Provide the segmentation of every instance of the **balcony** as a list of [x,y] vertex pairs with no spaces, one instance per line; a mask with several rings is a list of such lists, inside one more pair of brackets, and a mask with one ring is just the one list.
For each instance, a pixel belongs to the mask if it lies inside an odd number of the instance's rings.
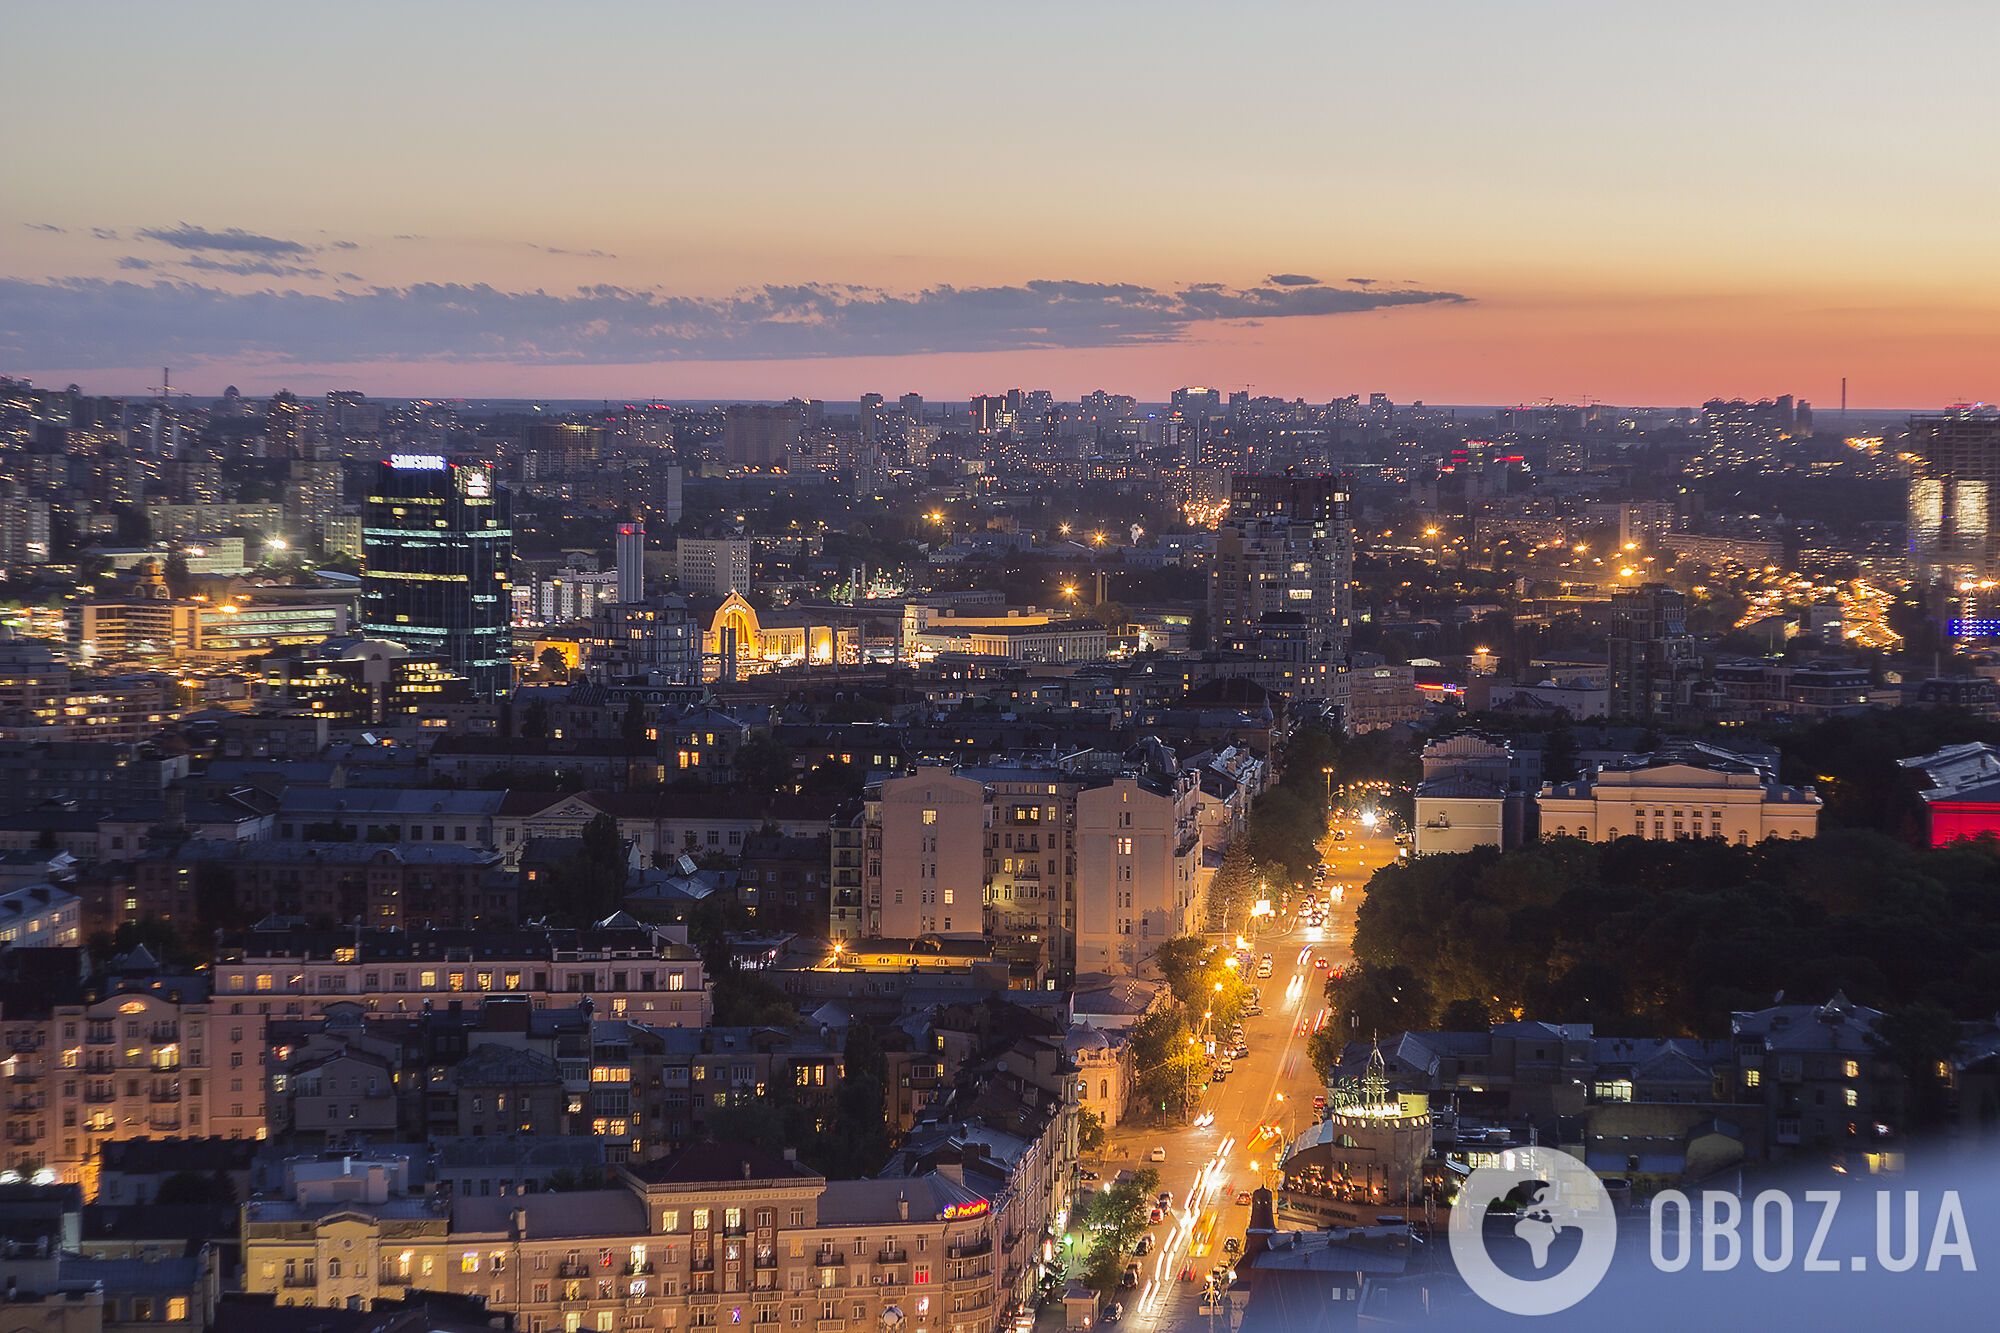
[[896,1248],[885,1248],[877,1253],[874,1261],[880,1264],[896,1264],[907,1263],[909,1257],[906,1249]]
[[558,1278],[571,1279],[589,1278],[593,1272],[587,1263],[579,1262],[564,1262],[558,1266],[557,1272]]
[[155,1116],[148,1119],[149,1128],[157,1132],[170,1132],[177,1131],[182,1128],[183,1122],[179,1116],[169,1117]]
[[839,1318],[820,1319],[815,1322],[816,1333],[839,1333],[846,1328],[846,1320]]
[[148,1101],[155,1104],[177,1104],[183,1099],[179,1087],[165,1089],[156,1087],[149,1092]]
[[814,1266],[823,1268],[830,1267],[842,1266],[847,1262],[844,1252],[837,1250],[823,1249],[815,1254]]
[[683,1299],[689,1306],[712,1306],[717,1304],[719,1299],[719,1293],[712,1291],[690,1291],[686,1292]]
[[628,1276],[641,1276],[653,1274],[654,1266],[650,1261],[635,1263],[628,1261],[623,1267],[623,1275]]
[[992,1239],[989,1235],[975,1242],[951,1247],[947,1253],[951,1259],[967,1259],[990,1255],[994,1247]]
[[753,1256],[753,1268],[757,1270],[775,1270],[779,1265],[779,1260],[775,1251],[765,1251]]
[[308,1271],[303,1273],[295,1272],[286,1272],[281,1279],[282,1286],[289,1289],[311,1289],[317,1287],[317,1280],[315,1271]]
[[706,1272],[712,1273],[715,1267],[714,1258],[712,1252],[707,1254],[696,1254],[690,1256],[690,1271],[698,1273]]

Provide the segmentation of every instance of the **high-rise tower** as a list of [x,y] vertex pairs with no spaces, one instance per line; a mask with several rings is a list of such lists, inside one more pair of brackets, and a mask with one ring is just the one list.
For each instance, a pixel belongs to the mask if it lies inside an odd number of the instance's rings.
[[362,627],[366,634],[404,644],[417,652],[443,658],[467,678],[475,692],[484,697],[504,695],[511,688],[509,569],[512,537],[510,499],[488,463],[450,461],[440,456],[399,454],[381,462],[366,503],[363,531]]

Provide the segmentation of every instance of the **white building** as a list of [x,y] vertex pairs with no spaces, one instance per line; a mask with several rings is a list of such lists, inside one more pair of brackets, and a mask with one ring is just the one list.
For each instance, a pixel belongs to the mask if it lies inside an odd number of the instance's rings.
[[1461,852],[1480,846],[1513,847],[1521,842],[1526,794],[1512,790],[1513,753],[1507,742],[1472,732],[1465,732],[1427,744],[1422,752],[1423,774],[1415,795],[1415,849],[1418,854]]
[[689,596],[723,597],[733,593],[748,593],[751,589],[752,542],[741,539],[711,539],[680,538],[675,547],[677,587],[682,593]]
[[1741,845],[1773,838],[1814,838],[1822,803],[1813,788],[1783,785],[1764,767],[1734,753],[1714,747],[1684,742],[1597,766],[1589,776],[1573,782],[1543,785],[1538,801],[1541,831],[1546,836],[1575,836],[1598,842],[1630,835],[1657,839],[1715,837]]
[[1183,770],[1171,776],[1123,776],[1079,792],[1076,799],[1076,968],[1078,972],[1132,972],[1166,940],[1190,931],[1200,895],[1199,781],[1194,770]]
[[899,940],[929,935],[973,939],[984,937],[987,803],[984,785],[941,768],[921,768],[910,777],[890,779],[882,783],[874,820],[880,827],[880,874],[870,876],[869,936]]

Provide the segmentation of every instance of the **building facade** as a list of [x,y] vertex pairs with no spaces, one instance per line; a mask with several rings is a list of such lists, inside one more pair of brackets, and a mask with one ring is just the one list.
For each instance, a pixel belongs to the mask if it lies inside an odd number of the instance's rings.
[[504,695],[511,685],[510,578],[512,539],[509,497],[488,463],[451,461],[431,455],[394,455],[379,466],[366,504],[361,618],[364,632],[450,663],[482,698]]

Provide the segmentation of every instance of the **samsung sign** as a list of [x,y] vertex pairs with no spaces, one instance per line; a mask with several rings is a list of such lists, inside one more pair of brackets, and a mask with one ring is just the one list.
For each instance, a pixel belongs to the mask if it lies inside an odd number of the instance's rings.
[[393,469],[406,470],[442,471],[446,466],[446,460],[441,456],[397,453],[390,456],[389,464]]

